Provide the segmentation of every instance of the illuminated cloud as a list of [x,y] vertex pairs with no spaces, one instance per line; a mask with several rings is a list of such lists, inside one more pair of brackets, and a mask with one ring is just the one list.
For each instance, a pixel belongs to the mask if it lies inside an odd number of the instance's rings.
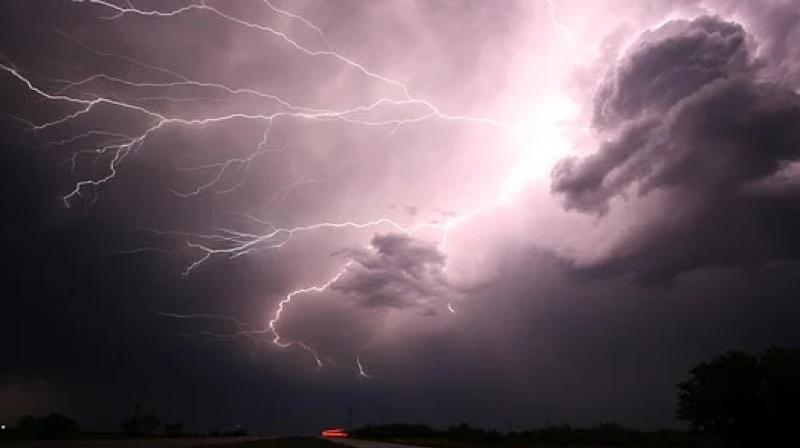
[[612,135],[592,156],[565,159],[554,169],[552,190],[563,197],[567,207],[603,213],[608,212],[610,200],[628,195],[646,196],[660,191],[666,197],[659,219],[622,240],[607,258],[590,268],[602,272],[633,273],[643,280],[664,280],[697,267],[743,265],[800,257],[797,233],[799,196],[788,194],[777,196],[751,186],[769,180],[800,157],[800,97],[787,85],[761,80],[758,61],[747,48],[747,38],[741,26],[715,17],[702,17],[689,21],[666,23],[662,28],[645,33],[604,82],[595,100],[595,122]]
[[400,234],[386,234],[373,237],[370,248],[349,250],[345,253],[354,263],[349,266],[346,274],[332,284],[332,289],[346,295],[360,306],[372,308],[391,308],[400,309],[412,307],[425,307],[436,301],[449,299],[453,295],[444,273],[446,257],[435,245]]
[[708,16],[704,16],[691,20],[672,21],[654,30],[645,32],[616,66],[607,75],[594,99],[594,122],[601,127],[610,127],[621,122],[649,114],[659,114],[673,107],[676,103],[716,80],[747,74],[753,64],[752,57],[748,49],[745,31],[739,24]]

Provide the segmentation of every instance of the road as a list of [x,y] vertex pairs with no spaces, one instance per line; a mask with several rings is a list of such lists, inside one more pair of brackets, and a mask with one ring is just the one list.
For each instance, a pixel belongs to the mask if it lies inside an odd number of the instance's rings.
[[428,447],[416,447],[411,445],[407,445],[383,442],[365,440],[349,439],[331,439],[332,442],[346,446],[354,448],[430,448]]

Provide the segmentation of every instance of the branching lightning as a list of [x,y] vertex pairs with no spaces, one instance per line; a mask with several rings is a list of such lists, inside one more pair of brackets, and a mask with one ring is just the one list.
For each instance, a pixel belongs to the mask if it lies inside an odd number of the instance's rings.
[[213,314],[182,314],[163,312],[159,312],[159,316],[183,320],[203,320],[224,322],[233,325],[234,331],[226,333],[213,332],[204,330],[204,331],[192,333],[184,333],[183,335],[189,337],[205,337],[210,339],[223,341],[235,339],[245,336],[263,336],[266,332],[263,330],[255,329],[250,325],[233,316]]
[[[73,36],[58,30],[53,32],[95,56],[113,58],[169,78],[162,82],[141,82],[101,72],[80,78],[38,81],[9,62],[0,62],[0,71],[41,99],[68,108],[67,112],[52,120],[40,122],[14,117],[27,125],[27,134],[39,134],[64,127],[107,106],[140,117],[142,129],[128,133],[107,129],[92,129],[42,144],[42,148],[65,147],[80,144],[92,147],[75,151],[65,162],[74,171],[84,157],[105,162],[105,175],[81,179],[61,198],[68,207],[88,191],[93,194],[115,178],[126,160],[145,146],[150,138],[169,127],[193,128],[233,121],[251,121],[264,123],[262,138],[247,156],[183,168],[187,172],[209,173],[208,179],[188,190],[172,190],[177,197],[188,198],[207,193],[224,194],[233,192],[243,185],[255,159],[286,151],[270,145],[270,133],[277,120],[298,120],[314,122],[337,121],[353,126],[386,127],[389,132],[427,120],[455,121],[495,127],[501,130],[513,129],[514,124],[487,118],[445,113],[431,101],[414,96],[404,83],[374,71],[336,51],[321,28],[300,15],[274,6],[269,0],[262,2],[273,13],[299,23],[315,33],[324,48],[310,48],[300,43],[286,32],[232,15],[202,1],[172,10],[141,10],[128,1],[123,6],[104,0],[71,0],[77,3],[91,4],[108,13],[102,18],[112,21],[135,15],[162,21],[189,13],[208,14],[228,23],[264,34],[281,42],[305,57],[333,59],[366,78],[395,90],[398,94],[346,109],[339,109],[293,104],[275,93],[195,79],[172,69],[155,65],[124,55],[99,50]],[[261,251],[278,249],[288,244],[297,235],[316,231],[389,228],[409,235],[427,227],[441,230],[440,248],[446,252],[449,234],[458,226],[498,204],[491,202],[434,224],[427,222],[406,226],[384,217],[361,222],[348,220],[313,223],[279,228],[268,221],[248,215],[242,217],[264,228],[259,232],[250,232],[231,227],[219,228],[208,234],[151,228],[145,229],[153,234],[177,238],[194,255],[182,273],[188,275],[214,257],[235,258]],[[268,320],[265,328],[258,329],[233,317],[208,314],[161,313],[165,318],[216,320],[234,325],[231,333],[200,332],[189,335],[225,340],[244,336],[271,337],[270,342],[278,348],[298,347],[310,353],[320,368],[323,364],[319,351],[302,342],[284,340],[279,332],[279,322],[285,310],[294,299],[301,295],[324,292],[348,272],[350,260],[324,282],[290,291],[280,300]],[[219,95],[244,96],[263,102],[272,111],[262,113],[240,112],[189,118],[160,111],[147,103],[155,101],[174,102],[213,98]],[[326,179],[302,178],[288,184],[269,200],[269,207],[278,207],[295,188]],[[404,118],[374,118],[371,114],[382,108],[417,106],[422,111]],[[104,94],[93,87],[99,83],[139,93],[130,99]],[[177,88],[193,89],[205,95],[187,98],[170,96],[168,92]],[[138,247],[126,252],[174,252],[182,248]],[[554,25],[571,38],[571,32],[557,21],[553,1],[548,0]],[[358,376],[370,378],[357,356]],[[233,185],[223,185],[223,179],[230,175],[238,176]],[[445,305],[449,313],[456,314],[453,304],[449,302]]]

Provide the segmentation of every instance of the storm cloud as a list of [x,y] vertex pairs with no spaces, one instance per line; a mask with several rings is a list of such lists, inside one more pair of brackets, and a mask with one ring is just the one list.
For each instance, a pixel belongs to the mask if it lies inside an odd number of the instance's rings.
[[353,263],[348,266],[346,274],[332,285],[332,289],[347,296],[361,306],[376,308],[394,308],[423,307],[437,300],[444,300],[454,295],[444,274],[446,256],[433,244],[413,238],[404,234],[375,235],[368,249],[354,249],[345,252]]
[[705,266],[740,266],[796,259],[800,254],[800,241],[796,230],[800,220],[800,197],[791,186],[797,174],[793,164],[800,158],[800,96],[788,85],[762,80],[764,68],[754,55],[751,41],[740,25],[707,15],[690,21],[671,22],[644,34],[607,77],[595,98],[595,124],[607,139],[592,156],[566,158],[554,168],[552,190],[563,198],[566,207],[586,212],[605,214],[615,200],[633,196],[660,195],[662,216],[620,241],[608,256],[587,269],[597,273],[633,273],[642,281],[664,281],[683,272]]

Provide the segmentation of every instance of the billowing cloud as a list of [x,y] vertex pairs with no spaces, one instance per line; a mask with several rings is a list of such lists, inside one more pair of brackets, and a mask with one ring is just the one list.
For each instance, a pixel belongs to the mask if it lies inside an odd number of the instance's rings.
[[773,80],[796,87],[800,84],[800,54],[796,51],[794,43],[800,39],[800,9],[794,0],[777,0],[757,2],[738,0],[720,0],[715,3],[716,8],[727,15],[732,16],[746,20],[749,30],[759,38],[759,57],[761,61],[769,66],[768,77]]
[[444,274],[446,256],[432,244],[401,234],[375,235],[368,249],[356,249],[345,252],[353,259],[347,274],[332,285],[333,289],[348,296],[359,305],[366,307],[399,309],[424,306],[441,299],[446,299],[452,292]]
[[672,22],[644,35],[607,78],[595,99],[595,123],[612,136],[596,153],[583,158],[566,158],[554,170],[552,190],[563,197],[567,207],[604,214],[615,198],[623,198],[632,193],[642,197],[658,191],[664,196],[663,216],[624,239],[608,257],[592,268],[605,272],[633,271],[642,279],[665,280],[685,271],[708,265],[741,265],[799,257],[800,242],[796,235],[800,197],[785,188],[775,186],[792,183],[791,163],[800,159],[800,97],[787,85],[762,80],[762,75],[741,25],[706,16],[689,21]]
[[601,126],[611,126],[627,119],[635,118],[647,113],[661,113],[711,82],[749,71],[752,65],[744,29],[738,24],[721,20],[714,17],[704,16],[690,21],[672,21],[659,28],[644,33],[615,69],[609,72],[595,98],[595,122]]

